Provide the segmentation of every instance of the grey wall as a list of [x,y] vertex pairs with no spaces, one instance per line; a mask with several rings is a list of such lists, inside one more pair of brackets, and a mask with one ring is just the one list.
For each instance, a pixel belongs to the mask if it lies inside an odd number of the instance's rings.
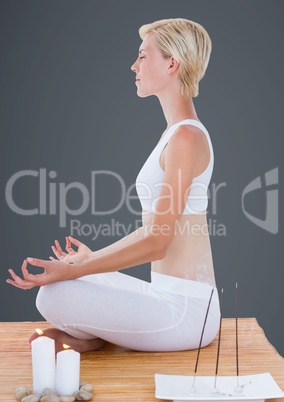
[[[100,170],[110,170],[121,176],[128,188],[134,183],[137,173],[166,126],[157,98],[141,99],[137,97],[131,65],[136,57],[140,41],[137,31],[140,25],[162,18],[183,17],[198,21],[206,27],[214,43],[208,71],[200,86],[200,95],[195,102],[199,117],[210,131],[215,151],[215,168],[211,184],[222,186],[217,194],[216,211],[211,201],[209,208],[212,247],[218,287],[224,287],[224,316],[234,317],[234,287],[237,280],[239,288],[239,315],[245,317],[256,317],[271,343],[284,355],[282,306],[284,301],[283,285],[282,228],[276,205],[279,186],[276,175],[267,199],[264,174],[278,167],[280,173],[283,168],[283,3],[279,1],[176,0],[136,1],[2,1],[0,19],[0,76],[1,112],[0,126],[1,138],[1,264],[0,321],[25,321],[42,319],[35,307],[36,289],[25,292],[5,284],[8,268],[13,267],[18,273],[23,259],[29,256],[47,259],[51,253],[50,247],[55,238],[61,241],[71,232],[72,221],[77,220],[85,232],[72,234],[96,250],[122,237],[122,228],[134,229],[140,217],[129,211],[125,204],[118,211],[106,216],[93,215],[90,205],[83,214],[67,215],[66,224],[60,224],[60,185],[80,182],[91,194],[91,173]],[[15,173],[30,170],[38,173],[40,169],[46,169],[47,210],[44,214],[44,200],[39,198],[39,181],[44,188],[44,177],[24,176],[13,187],[13,200],[23,209],[39,208],[41,202],[41,214],[26,216],[14,212],[5,196],[6,185]],[[97,210],[110,209],[120,202],[120,187],[115,178],[102,174],[96,183],[94,196]],[[246,216],[242,207],[242,195],[246,185],[259,177],[262,187],[250,192],[245,199],[245,211],[264,221],[269,209],[270,227],[262,228]],[[112,233],[102,232],[95,241],[88,231],[93,223],[95,229],[112,223],[123,225]],[[67,199],[69,208],[78,209],[82,204],[83,196],[73,188]],[[129,274],[149,280],[149,268],[148,264],[128,270]],[[50,213],[49,195],[56,191],[56,214]],[[133,200],[131,205],[139,212],[139,201]],[[50,171],[56,171],[55,179],[48,176]],[[272,233],[274,221],[279,223],[278,232],[275,225]]]

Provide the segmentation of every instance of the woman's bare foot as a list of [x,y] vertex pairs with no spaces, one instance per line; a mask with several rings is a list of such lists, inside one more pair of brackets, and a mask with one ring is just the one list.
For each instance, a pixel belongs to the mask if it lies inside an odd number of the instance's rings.
[[[44,335],[51,338],[55,340],[55,352],[57,353],[60,351],[64,350],[63,345],[64,344],[70,345],[71,349],[78,351],[79,353],[96,350],[102,347],[105,343],[107,342],[99,338],[96,338],[88,340],[80,339],[74,337],[68,334],[67,333],[56,328],[48,328],[44,330]],[[40,336],[36,331],[30,335],[29,340],[30,343],[35,339]]]

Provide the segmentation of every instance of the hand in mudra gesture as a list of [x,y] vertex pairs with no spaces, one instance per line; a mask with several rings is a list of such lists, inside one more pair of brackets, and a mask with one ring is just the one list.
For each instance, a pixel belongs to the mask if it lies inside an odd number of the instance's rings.
[[[76,263],[81,262],[87,260],[91,256],[92,250],[84,244],[78,240],[70,236],[69,236],[67,237],[66,238],[66,244],[65,248],[67,252],[67,253],[63,251],[61,247],[59,242],[55,239],[55,246],[51,247],[58,260],[59,260],[66,263]],[[76,252],[72,247],[72,245],[74,245],[78,248]],[[51,260],[55,260],[55,258],[51,256],[49,257]]]
[[[56,246],[51,246],[58,259],[50,257],[51,261],[47,261],[38,259],[30,258],[25,259],[21,268],[23,279],[15,273],[13,269],[8,270],[12,278],[5,281],[14,286],[24,290],[31,289],[36,286],[43,286],[55,282],[73,279],[73,278],[77,277],[70,269],[69,263],[77,264],[86,260],[91,256],[92,251],[85,245],[79,241],[69,236],[66,239],[66,249],[67,253],[63,251],[58,241],[54,241]],[[27,268],[28,263],[44,269],[43,273],[37,274],[31,274]],[[72,245],[78,247],[77,251],[73,250]]]

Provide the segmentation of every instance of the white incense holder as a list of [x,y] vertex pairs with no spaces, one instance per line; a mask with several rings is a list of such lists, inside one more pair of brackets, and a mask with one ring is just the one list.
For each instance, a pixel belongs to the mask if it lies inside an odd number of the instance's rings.
[[[217,381],[217,386],[218,392],[211,392],[214,388],[215,376],[195,376],[195,392],[191,392],[194,376],[188,376],[166,375],[158,374],[155,375],[155,384],[156,386],[155,397],[159,399],[170,400],[174,402],[191,401],[203,402],[204,401],[240,401],[244,402],[248,401],[263,402],[267,399],[274,398],[284,398],[284,393],[279,387],[273,378],[269,373],[257,374],[238,377],[238,389],[236,389],[237,385],[237,376],[218,376]],[[242,390],[240,393],[240,386]]]

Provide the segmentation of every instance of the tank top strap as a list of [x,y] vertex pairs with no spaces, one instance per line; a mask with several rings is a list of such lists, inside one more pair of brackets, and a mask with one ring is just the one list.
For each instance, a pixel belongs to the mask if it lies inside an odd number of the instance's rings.
[[157,147],[161,147],[164,148],[164,147],[167,143],[171,137],[181,125],[192,125],[197,127],[207,134],[205,128],[202,123],[196,120],[192,119],[186,119],[176,123],[169,127],[169,128],[164,135],[159,141],[157,145]]

